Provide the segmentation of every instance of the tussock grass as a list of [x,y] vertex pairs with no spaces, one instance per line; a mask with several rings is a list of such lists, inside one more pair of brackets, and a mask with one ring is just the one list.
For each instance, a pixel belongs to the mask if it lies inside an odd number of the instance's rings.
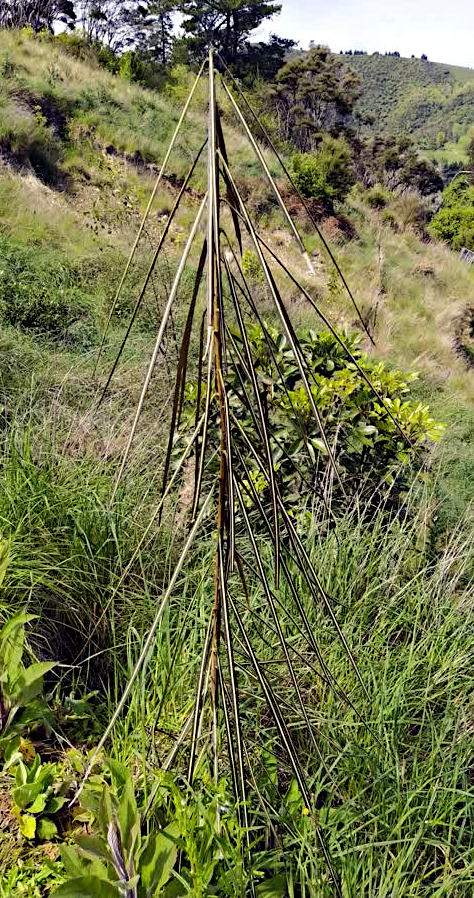
[[[390,518],[382,507],[370,522],[359,512],[342,516],[329,536],[313,524],[307,534],[311,558],[329,594],[339,603],[339,617],[369,691],[369,702],[362,697],[345,655],[333,638],[324,616],[301,588],[305,609],[328,663],[367,726],[313,676],[304,677],[305,666],[297,656],[301,638],[286,618],[285,633],[299,674],[308,717],[314,725],[325,768],[306,744],[305,775],[316,801],[313,810],[326,836],[335,863],[342,876],[343,895],[469,896],[474,884],[473,828],[474,796],[470,780],[472,667],[474,632],[470,611],[474,597],[472,527],[465,522],[449,536],[444,547],[433,560],[429,550],[429,530],[434,508],[429,497],[411,494],[402,513]],[[153,656],[112,739],[113,753],[128,763],[140,765],[146,778],[162,760],[172,744],[167,733],[178,735],[191,706],[201,644],[212,599],[212,551],[204,548],[199,559],[186,573],[159,628]],[[290,800],[281,757],[279,780],[268,779],[275,733],[263,701],[257,698],[253,678],[242,675],[241,689],[243,730],[251,746],[250,766],[259,789],[277,808],[294,835],[283,836],[282,867],[303,893],[319,898],[327,892],[317,884],[319,869],[297,791]],[[245,619],[254,632],[256,652],[271,672],[273,686],[298,744],[299,715],[285,703],[289,686],[287,669],[275,652],[268,609],[261,591],[253,589],[248,600],[239,599]],[[142,644],[138,631],[132,627],[128,642],[130,669]],[[257,810],[256,796],[251,793],[252,821],[263,847],[263,822]],[[282,594],[284,608],[292,608],[291,595]],[[127,665],[117,680],[117,695]]]

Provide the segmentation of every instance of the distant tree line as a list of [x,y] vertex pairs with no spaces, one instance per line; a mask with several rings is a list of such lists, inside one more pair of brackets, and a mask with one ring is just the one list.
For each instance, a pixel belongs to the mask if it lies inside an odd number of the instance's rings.
[[[346,51],[341,50],[339,55],[356,56],[365,55],[369,55],[368,51],[355,49],[344,50]],[[392,57],[401,58],[401,55],[399,51],[385,51],[384,56],[387,57]],[[373,51],[370,55],[374,56],[378,56],[383,55],[378,51]],[[428,61],[427,55],[422,53],[420,59],[424,61]],[[417,58],[414,53],[410,56],[413,59]]]

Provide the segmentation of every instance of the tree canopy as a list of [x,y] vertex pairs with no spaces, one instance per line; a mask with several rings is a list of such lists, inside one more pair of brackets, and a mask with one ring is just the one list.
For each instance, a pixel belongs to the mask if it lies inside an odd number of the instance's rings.
[[311,48],[309,52],[290,60],[279,70],[275,87],[271,89],[269,96],[278,118],[279,126],[283,139],[292,141],[301,151],[306,152],[318,145],[322,131],[328,131],[336,136],[344,128],[350,118],[360,90],[360,81],[353,71],[347,68],[327,47],[319,45]]
[[190,54],[196,60],[203,59],[211,46],[215,48],[227,63],[232,64],[236,62],[239,54],[246,51],[249,35],[266,19],[270,18],[279,12],[281,8],[280,4],[263,0],[201,0],[182,0],[177,6],[184,16],[182,25],[186,36],[185,41]]

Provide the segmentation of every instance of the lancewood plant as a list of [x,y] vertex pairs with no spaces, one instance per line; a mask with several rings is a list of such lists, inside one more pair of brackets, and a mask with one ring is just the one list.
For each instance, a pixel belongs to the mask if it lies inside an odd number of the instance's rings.
[[[268,408],[267,384],[257,364],[249,329],[258,325],[271,353],[273,335],[261,317],[241,258],[246,249],[254,252],[266,291],[284,335],[286,358],[291,358],[305,404],[305,413],[313,418],[313,448],[325,488],[305,497],[325,516],[328,510],[328,484],[335,483],[343,497],[345,490],[341,467],[338,463],[338,427],[328,436],[316,397],[318,386],[313,363],[297,335],[277,280],[277,271],[295,285],[330,329],[351,370],[373,392],[381,413],[402,443],[411,441],[401,418],[383,393],[383,386],[372,384],[356,355],[324,317],[315,300],[258,233],[232,170],[217,95],[220,84],[259,161],[299,249],[311,268],[302,238],[286,207],[263,152],[252,133],[248,107],[240,108],[234,83],[215,73],[213,51],[208,58],[209,103],[207,134],[169,216],[116,359],[107,376],[102,397],[108,389],[169,228],[203,150],[207,143],[207,190],[198,207],[158,329],[133,422],[114,485],[112,502],[124,477],[153,374],[179,292],[180,282],[195,243],[200,244],[195,280],[183,326],[172,399],[168,443],[163,466],[162,496],[151,521],[158,519],[174,484],[186,481],[188,533],[137,662],[87,770],[87,776],[126,703],[135,682],[149,660],[154,638],[179,576],[200,539],[214,547],[213,592],[193,705],[168,765],[187,753],[187,777],[191,783],[198,767],[207,766],[217,783],[222,770],[231,775],[240,822],[248,833],[247,851],[255,841],[252,832],[255,808],[278,845],[279,816],[275,796],[290,794],[308,820],[305,841],[314,841],[318,894],[342,894],[341,880],[318,821],[318,809],[333,798],[340,804],[336,769],[325,764],[325,744],[318,731],[308,683],[316,678],[322,691],[333,690],[335,701],[349,706],[359,721],[363,718],[358,706],[368,693],[334,605],[305,547],[303,521],[288,502],[280,473],[278,435]],[[352,686],[347,692],[329,668],[305,609],[308,598],[323,609],[325,623],[345,653]],[[262,758],[272,757],[271,800],[255,767],[255,743]],[[194,85],[158,177],[159,182],[194,92]],[[274,651],[271,663],[258,654],[262,641]],[[247,601],[252,590],[261,596],[258,609]],[[262,730],[272,735],[269,744],[257,746]],[[312,762],[321,772],[320,780],[307,776]],[[127,264],[129,270],[143,227],[143,223]],[[367,725],[367,738],[375,743],[377,737]],[[194,402],[194,415],[189,415],[190,394]],[[285,466],[297,464],[290,455]],[[176,456],[182,439],[186,447]],[[288,390],[283,378],[279,390]],[[263,730],[256,722],[266,719]],[[118,300],[125,274],[114,301]],[[200,296],[205,283],[205,302]],[[252,473],[245,470],[251,459]]]

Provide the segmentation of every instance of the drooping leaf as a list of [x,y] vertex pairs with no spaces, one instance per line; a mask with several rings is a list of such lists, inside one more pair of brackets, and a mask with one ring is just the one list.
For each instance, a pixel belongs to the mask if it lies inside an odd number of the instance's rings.
[[29,666],[26,670],[22,671],[15,681],[12,690],[12,698],[18,704],[26,704],[32,699],[41,693],[43,685],[43,675],[55,667],[55,662],[36,662]]
[[118,898],[121,894],[118,884],[114,884],[107,880],[94,876],[81,876],[70,880],[60,886],[52,893],[51,898]]
[[49,841],[56,836],[58,832],[57,827],[54,821],[47,817],[41,817],[37,823],[36,833],[39,838],[45,841]]
[[177,840],[179,836],[179,828],[176,822],[173,822],[162,831],[157,833],[152,833],[148,838],[145,849],[141,855],[139,863],[139,869],[142,885],[153,895],[168,882],[177,857]]

